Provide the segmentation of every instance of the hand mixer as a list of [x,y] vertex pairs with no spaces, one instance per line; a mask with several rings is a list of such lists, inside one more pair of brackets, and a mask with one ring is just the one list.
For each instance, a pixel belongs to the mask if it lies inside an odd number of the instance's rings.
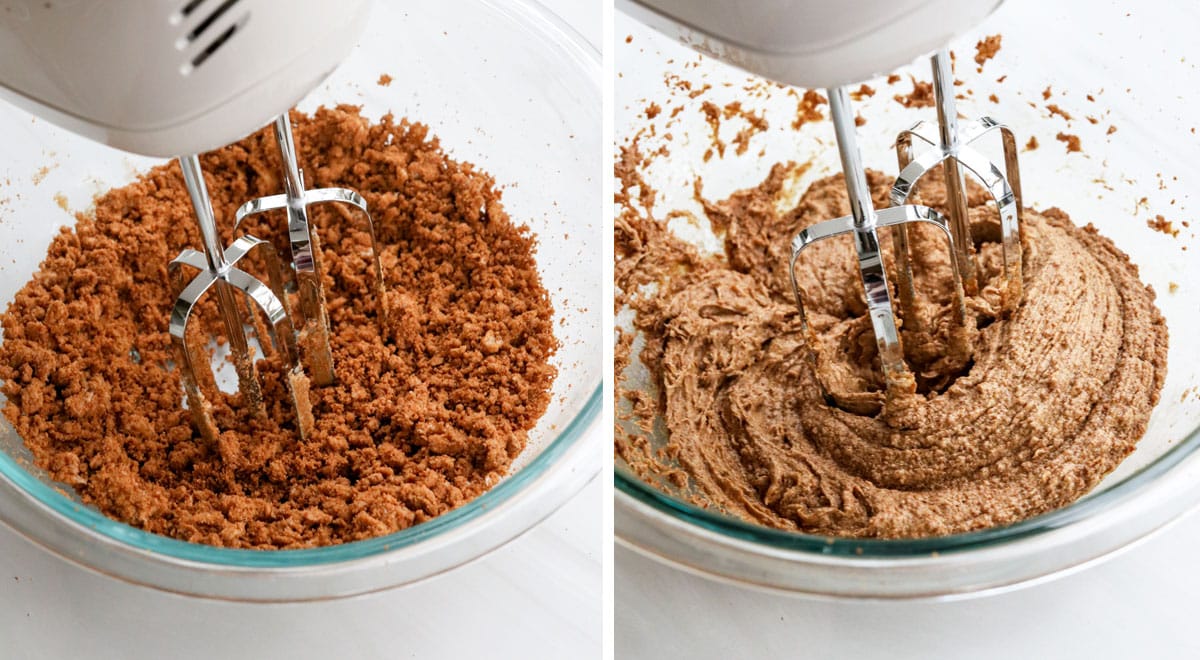
[[[186,331],[200,297],[215,294],[244,405],[262,414],[262,394],[245,329],[258,311],[266,320],[271,343],[262,350],[277,352],[286,370],[300,434],[306,434],[313,422],[308,397],[309,380],[320,386],[334,381],[328,322],[319,269],[319,241],[308,220],[307,207],[320,202],[346,203],[362,211],[372,238],[377,304],[382,305],[382,275],[367,203],[354,191],[338,188],[305,190],[287,110],[329,74],[346,57],[366,23],[369,1],[163,0],[142,3],[95,0],[56,0],[52,2],[0,1],[0,97],[69,130],[121,149],[149,156],[177,157],[195,213],[203,252],[186,248],[170,266],[178,292],[169,323],[188,407],[200,432],[211,441],[219,433],[199,383],[214,380],[200,371],[208,355]],[[297,286],[302,324],[297,338],[285,291],[283,267],[271,243],[246,235],[223,246],[197,154],[232,143],[272,121],[281,157],[285,190],[281,194],[249,201],[238,211],[236,220],[269,210],[286,209],[292,273]],[[264,283],[238,266],[251,253],[263,254],[269,282]],[[188,281],[183,278],[184,265],[199,272]]]
[[[852,215],[809,225],[794,238],[788,265],[803,331],[814,365],[817,360],[816,339],[808,324],[794,267],[805,248],[817,241],[847,234],[852,237],[865,298],[889,398],[914,392],[917,384],[905,361],[897,318],[909,324],[918,324],[908,229],[914,223],[926,223],[941,229],[950,251],[954,308],[960,331],[951,333],[951,342],[966,343],[969,319],[964,296],[978,292],[975,246],[968,223],[964,170],[974,175],[994,199],[999,213],[1004,270],[1001,306],[1006,313],[1015,309],[1021,298],[1020,190],[1015,138],[1010,129],[990,118],[960,122],[956,108],[950,57],[944,45],[957,34],[981,20],[999,4],[999,0],[865,0],[853,3],[777,2],[724,3],[713,0],[618,0],[618,7],[651,26],[708,55],[783,84],[826,88]],[[923,121],[900,134],[897,144],[900,171],[891,192],[891,207],[875,210],[856,140],[855,116],[846,85],[873,77],[931,51],[937,120],[937,136],[927,137]],[[948,216],[907,201],[919,179],[940,165],[946,181]],[[1002,134],[1005,159],[1003,171],[970,145],[994,130]],[[891,228],[899,305],[895,303],[884,264],[878,228]],[[921,153],[914,150],[914,139],[930,147]]]

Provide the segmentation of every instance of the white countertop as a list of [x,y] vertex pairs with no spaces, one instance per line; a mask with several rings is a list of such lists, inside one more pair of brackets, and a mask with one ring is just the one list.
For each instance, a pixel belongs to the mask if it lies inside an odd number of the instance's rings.
[[[246,605],[184,598],[126,584],[85,571],[56,558],[0,526],[0,658],[39,660],[74,658],[126,660],[144,658],[427,658],[431,657],[548,658],[597,658],[601,648],[601,547],[607,536],[601,530],[603,478],[596,478],[559,511],[519,539],[473,563],[436,578],[405,588],[335,602],[291,605]],[[543,3],[563,16],[594,44],[601,43],[601,5],[593,0],[547,0]],[[606,432],[602,424],[593,433]]]
[[769,657],[887,659],[968,658],[975,660],[1022,658],[1088,659],[1127,658],[1200,658],[1200,635],[1195,634],[1196,594],[1200,592],[1200,515],[1192,513],[1157,535],[1102,564],[1059,579],[1004,594],[953,602],[857,602],[808,599],[760,592],[714,582],[660,564],[619,546],[616,552],[616,658],[628,659],[668,657],[693,658]]

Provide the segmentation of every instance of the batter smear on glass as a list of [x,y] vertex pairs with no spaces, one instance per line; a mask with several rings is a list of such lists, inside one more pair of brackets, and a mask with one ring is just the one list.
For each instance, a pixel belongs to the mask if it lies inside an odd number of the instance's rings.
[[[373,124],[351,106],[292,115],[305,177],[312,187],[347,186],[363,194],[375,216],[385,280],[388,326],[380,328],[373,299],[369,235],[360,219],[340,209],[314,207],[311,217],[320,236],[336,378],[334,385],[311,388],[314,431],[301,441],[277,356],[259,363],[267,414],[257,418],[231,394],[206,391],[221,432],[214,444],[201,438],[184,407],[167,325],[173,297],[166,266],[182,247],[200,244],[191,205],[177,164],[154,168],[132,184],[97,197],[94,210],[55,238],[42,265],[4,313],[0,365],[6,415],[43,469],[111,518],[154,532],[197,543],[263,549],[322,546],[387,534],[443,514],[488,490],[505,474],[548,404],[556,369],[548,362],[556,350],[550,299],[538,276],[531,232],[509,219],[493,179],[470,164],[449,159],[424,125],[385,117]],[[201,157],[221,231],[227,240],[235,210],[244,200],[283,191],[277,149],[268,129]],[[286,247],[286,222],[281,214],[247,219],[245,231]],[[213,297],[202,302],[197,337],[223,335]]]
[[[1089,226],[1079,227],[1061,209],[1026,209],[1023,220],[1025,293],[1021,305],[1007,318],[1000,313],[1001,256],[998,219],[983,190],[971,186],[968,203],[973,235],[979,243],[980,291],[969,299],[969,355],[947,351],[960,327],[951,309],[950,256],[937,230],[921,227],[913,233],[919,320],[899,320],[906,359],[918,382],[916,394],[887,398],[853,251],[848,241],[822,241],[806,249],[796,268],[816,342],[814,362],[804,342],[786,266],[792,237],[805,226],[850,213],[840,175],[817,180],[794,206],[780,207],[801,166],[777,164],[762,183],[717,202],[703,200],[706,217],[724,242],[724,255],[705,256],[666,229],[676,214],[655,211],[653,192],[637,171],[643,160],[634,142],[618,158],[616,242],[617,310],[628,307],[645,342],[635,356],[631,332],[619,332],[617,378],[636,358],[648,368],[653,388],[620,391],[616,452],[640,476],[651,482],[668,480],[694,502],[763,525],[821,535],[883,538],[941,535],[1007,524],[1066,505],[1089,491],[1135,449],[1160,394],[1166,374],[1167,330],[1151,288],[1142,284],[1127,256]],[[946,212],[940,175],[927,177],[914,200]],[[868,172],[876,208],[887,207],[890,177]],[[652,447],[645,437],[656,426],[666,446]]]

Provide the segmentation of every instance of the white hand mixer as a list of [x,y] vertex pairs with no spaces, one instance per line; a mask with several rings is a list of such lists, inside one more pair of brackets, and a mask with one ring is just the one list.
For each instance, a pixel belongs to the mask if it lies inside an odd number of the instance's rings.
[[[171,313],[170,328],[190,412],[200,433],[212,440],[218,431],[196,376],[208,357],[187,340],[187,324],[202,294],[215,292],[244,403],[262,413],[262,396],[245,331],[256,307],[266,318],[273,345],[286,367],[300,433],[305,434],[312,422],[307,383],[328,384],[334,379],[325,296],[321,288],[318,240],[308,221],[307,205],[324,202],[347,203],[364,211],[374,241],[374,228],[364,200],[356,192],[338,188],[305,191],[287,110],[320,82],[348,55],[366,23],[369,1],[290,0],[157,0],[150,2],[92,0],[0,1],[0,97],[74,132],[121,149],[149,156],[177,157],[196,215],[204,251],[184,250],[171,266],[180,292]],[[278,258],[270,243],[244,235],[225,248],[221,241],[197,154],[232,143],[273,121],[284,170],[285,189],[281,194],[246,202],[235,219],[274,209],[286,209],[291,261],[302,321],[297,342]],[[266,256],[269,284],[263,283],[237,266],[252,251]],[[373,255],[378,304],[382,305],[382,276],[377,249]],[[186,283],[178,276],[181,265],[199,272]]]

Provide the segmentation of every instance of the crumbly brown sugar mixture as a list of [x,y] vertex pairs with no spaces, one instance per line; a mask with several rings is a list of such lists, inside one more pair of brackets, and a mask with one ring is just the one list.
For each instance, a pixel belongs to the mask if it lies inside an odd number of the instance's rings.
[[[299,440],[279,364],[270,357],[259,362],[268,415],[255,419],[233,394],[209,394],[221,435],[214,445],[201,440],[184,408],[166,324],[173,297],[166,266],[182,247],[200,245],[191,207],[177,164],[155,168],[131,184],[98,197],[94,211],[55,238],[43,265],[4,313],[0,373],[7,402],[4,411],[43,468],[105,514],[152,532],[219,546],[273,549],[335,544],[390,533],[442,514],[486,491],[504,475],[548,404],[555,368],[548,363],[558,344],[552,333],[552,309],[534,262],[535,237],[508,217],[493,179],[470,164],[449,159],[425,126],[386,116],[373,125],[349,105],[292,117],[307,187],[345,186],[364,195],[375,218],[386,282],[390,325],[381,333],[370,291],[369,236],[361,218],[329,204],[309,209],[320,238],[337,382],[311,391],[316,426],[307,440]],[[228,242],[234,210],[244,201],[284,190],[274,138],[267,129],[201,158],[223,236]],[[249,219],[245,232],[271,240],[287,255],[283,216],[266,215]],[[221,334],[214,301],[208,299],[199,311],[210,337]]]
[[[995,210],[978,187],[969,192],[971,224],[979,245],[981,289],[969,299],[969,355],[959,360],[947,349],[958,326],[951,311],[949,256],[942,238],[923,227],[913,232],[919,306],[915,318],[902,319],[903,349],[920,386],[915,394],[885,401],[875,344],[852,251],[847,242],[821,241],[803,252],[798,277],[817,342],[817,367],[810,366],[786,269],[791,239],[802,227],[849,213],[841,175],[817,180],[794,205],[785,202],[799,166],[777,164],[761,185],[703,205],[714,232],[724,239],[724,255],[706,256],[673,235],[666,224],[680,214],[655,211],[655,194],[637,171],[642,160],[635,144],[625,148],[616,166],[620,185],[616,234],[618,310],[628,304],[645,345],[635,355],[632,331],[618,334],[617,374],[638,358],[649,370],[653,388],[619,391],[616,451],[635,473],[652,483],[669,483],[695,503],[768,526],[830,536],[909,537],[947,534],[1011,523],[1070,503],[1093,487],[1135,449],[1161,391],[1166,372],[1167,330],[1150,290],[1126,256],[1089,226],[1079,227],[1060,209],[1026,210],[1024,221],[1024,299],[1010,318],[998,314],[1002,264]],[[927,177],[915,201],[940,208],[945,198],[938,174]],[[888,177],[870,172],[876,207],[887,206]],[[647,438],[653,428],[666,443],[655,447]]]

